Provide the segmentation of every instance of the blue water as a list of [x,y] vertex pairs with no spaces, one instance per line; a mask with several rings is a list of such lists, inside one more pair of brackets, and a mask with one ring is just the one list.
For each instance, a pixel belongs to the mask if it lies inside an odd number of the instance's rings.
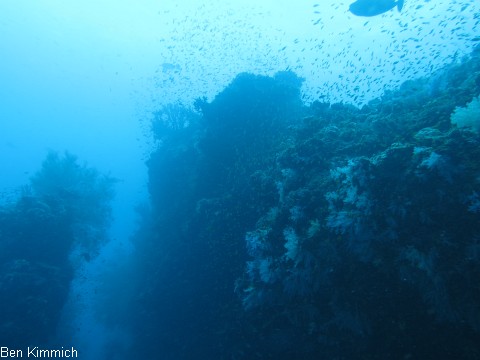
[[359,10],[380,15],[365,17],[349,13],[349,3],[326,2],[298,4],[271,1],[183,2],[46,1],[36,3],[6,0],[0,3],[0,290],[0,356],[32,357],[38,349],[43,357],[95,359],[480,359],[480,109],[480,7],[475,0],[406,1],[400,11],[396,2],[358,1]]

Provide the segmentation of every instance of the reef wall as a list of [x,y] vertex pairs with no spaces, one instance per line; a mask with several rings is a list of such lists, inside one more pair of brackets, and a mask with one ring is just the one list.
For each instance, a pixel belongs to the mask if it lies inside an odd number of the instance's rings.
[[347,105],[316,102],[306,107],[300,100],[301,79],[289,72],[278,73],[274,78],[241,74],[211,102],[198,98],[195,112],[176,104],[158,110],[152,125],[159,145],[148,161],[151,210],[136,237],[136,261],[137,293],[128,319],[136,336],[132,350],[138,358],[191,359],[371,359],[441,358],[474,359],[480,357],[480,137],[475,126],[460,126],[454,117],[458,107],[475,125],[480,115],[470,103],[480,94],[480,54],[478,50],[461,62],[450,65],[428,78],[405,82],[398,91],[389,92],[360,109]]
[[[75,156],[67,153],[62,155],[51,152],[44,161],[41,168],[31,179],[30,183],[24,186],[17,200],[0,206],[0,338],[3,346],[12,349],[25,349],[36,346],[56,346],[58,327],[64,306],[70,293],[70,286],[76,271],[83,263],[91,261],[97,254],[98,250],[107,240],[107,230],[110,223],[110,202],[113,196],[113,188],[114,180],[101,174],[94,169],[80,164]],[[74,320],[72,315],[69,322],[72,327]],[[60,346],[76,345],[63,343]],[[68,341],[73,341],[64,334]]]

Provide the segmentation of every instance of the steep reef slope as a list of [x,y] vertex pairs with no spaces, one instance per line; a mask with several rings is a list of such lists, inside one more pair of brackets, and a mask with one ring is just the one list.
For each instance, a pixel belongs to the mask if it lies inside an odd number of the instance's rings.
[[[318,359],[320,354],[327,359],[437,358],[446,354],[453,358],[472,359],[480,357],[480,284],[480,138],[474,127],[459,127],[451,121],[457,107],[465,107],[480,94],[480,53],[474,52],[470,57],[427,78],[409,82],[360,109],[348,105],[317,102],[306,108],[300,101],[301,79],[286,71],[272,78],[241,74],[210,103],[200,98],[196,103],[197,113],[176,105],[160,109],[152,126],[160,145],[148,161],[152,212],[137,236],[136,276],[140,280],[131,320],[137,337],[133,349],[142,358],[191,359]],[[480,115],[471,105],[466,115],[478,120]]]

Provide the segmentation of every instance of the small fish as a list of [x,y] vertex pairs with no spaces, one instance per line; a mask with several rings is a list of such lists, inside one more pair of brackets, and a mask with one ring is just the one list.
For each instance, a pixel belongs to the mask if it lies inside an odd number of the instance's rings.
[[401,11],[404,4],[404,0],[358,0],[350,5],[349,10],[351,13],[357,16],[363,16],[367,17],[374,16],[384,13],[392,9],[397,5],[398,11]]

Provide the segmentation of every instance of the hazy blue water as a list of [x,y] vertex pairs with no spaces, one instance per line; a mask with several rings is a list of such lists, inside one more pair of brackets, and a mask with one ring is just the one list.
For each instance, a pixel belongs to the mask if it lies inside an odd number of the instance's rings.
[[[298,4],[288,1],[212,1],[205,2],[147,1],[42,1],[36,2],[5,0],[0,3],[0,183],[1,202],[14,198],[17,191],[38,169],[49,150],[69,151],[91,166],[118,179],[114,203],[111,242],[101,251],[101,255],[76,273],[73,294],[80,289],[80,301],[71,303],[71,314],[83,314],[62,321],[62,326],[77,328],[75,340],[84,344],[88,358],[105,358],[109,341],[115,344],[128,343],[128,330],[118,327],[107,331],[90,310],[95,302],[95,287],[104,287],[108,277],[103,271],[122,267],[128,262],[132,247],[128,240],[136,225],[135,206],[148,202],[146,161],[155,144],[150,133],[151,112],[163,105],[180,102],[190,107],[196,98],[205,96],[211,102],[241,71],[270,76],[281,70],[291,70],[305,79],[301,94],[306,104],[318,99],[333,102],[340,101],[361,105],[408,80],[424,76],[470,52],[479,40],[478,16],[480,10],[478,1],[442,1],[407,0],[401,14],[395,10],[373,18],[358,18],[348,12],[348,2],[327,1]],[[125,277],[125,283],[136,282],[135,275]]]
[[148,1],[137,4],[110,2],[69,2],[48,1],[34,4],[20,1],[5,1],[1,3],[2,62],[1,113],[2,161],[9,170],[2,177],[2,187],[10,189],[26,181],[49,149],[71,151],[92,165],[122,180],[126,191],[119,191],[118,217],[132,218],[131,205],[144,193],[145,169],[142,164],[149,151],[148,119],[152,110],[161,104],[180,101],[189,104],[197,97],[206,96],[211,99],[242,71],[271,75],[280,70],[290,69],[306,79],[303,90],[306,100],[314,100],[320,95],[336,101],[363,102],[380,95],[385,88],[392,88],[407,79],[419,77],[468,52],[475,43],[476,30],[474,15],[478,10],[477,2],[419,1],[406,5],[402,14],[394,11],[372,18],[355,17],[348,12],[348,7],[336,2],[294,4],[271,2],[224,2],[184,3]]

